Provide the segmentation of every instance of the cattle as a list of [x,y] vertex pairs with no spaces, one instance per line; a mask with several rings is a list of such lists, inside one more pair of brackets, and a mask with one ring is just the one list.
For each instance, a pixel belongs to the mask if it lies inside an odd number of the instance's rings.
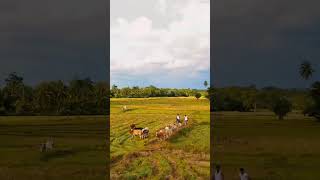
[[41,143],[40,146],[40,152],[47,152],[53,150],[53,144],[54,146],[53,141],[54,140],[50,139],[48,140],[44,143]]
[[143,139],[147,138],[149,134],[149,130],[148,127],[144,127],[146,128],[142,129],[142,139]]
[[46,145],[45,143],[46,148],[48,151],[53,149],[53,141],[54,140],[50,139],[48,141],[47,139]]
[[131,128],[130,133],[132,135],[132,139],[134,136],[138,136],[141,138],[139,139],[143,139],[147,137],[148,137],[149,131],[150,130],[146,127],[147,128],[137,128],[135,124],[133,124],[129,127]]
[[171,128],[174,133],[177,129],[177,127],[174,123],[173,126],[171,123],[169,126],[170,130]]
[[167,126],[166,128],[165,126],[165,130],[166,136],[167,138],[171,136],[173,132],[172,129]]
[[160,140],[165,140],[166,138],[166,134],[164,129],[160,129],[160,130],[156,132],[156,137]]

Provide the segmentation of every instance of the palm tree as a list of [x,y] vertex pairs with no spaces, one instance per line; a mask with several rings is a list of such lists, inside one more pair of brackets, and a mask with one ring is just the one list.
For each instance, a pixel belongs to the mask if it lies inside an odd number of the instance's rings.
[[301,63],[300,68],[300,75],[303,79],[308,80],[310,79],[315,71],[312,66],[310,62],[309,61],[305,61]]
[[204,86],[207,87],[208,86],[208,82],[206,81],[204,81]]

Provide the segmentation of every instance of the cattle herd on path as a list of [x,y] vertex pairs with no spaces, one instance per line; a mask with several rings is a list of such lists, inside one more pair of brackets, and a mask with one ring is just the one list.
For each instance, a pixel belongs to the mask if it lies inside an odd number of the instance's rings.
[[[176,132],[181,129],[184,125],[186,126],[188,122],[188,117],[186,114],[184,117],[184,123],[182,124],[180,119],[180,115],[178,113],[176,117],[176,122],[168,125],[167,126],[156,131],[156,136],[158,139],[159,140],[166,140]],[[147,127],[144,128],[140,127],[136,127],[136,124],[131,124],[130,127],[130,133],[132,137],[132,138],[136,136],[140,137],[140,139],[143,139],[148,138],[149,134],[149,128]],[[122,107],[122,111],[125,112],[129,109],[127,107],[126,105]]]

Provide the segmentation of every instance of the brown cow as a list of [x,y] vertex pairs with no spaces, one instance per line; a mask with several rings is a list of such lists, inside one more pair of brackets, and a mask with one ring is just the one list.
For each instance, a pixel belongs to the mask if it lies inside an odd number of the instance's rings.
[[140,138],[141,140],[143,136],[142,137],[143,133],[143,130],[142,132],[143,128],[137,128],[135,124],[133,124],[129,127],[131,127],[130,134],[131,134],[133,139],[134,136],[139,136]]
[[156,137],[160,139],[158,140],[165,140],[167,138],[167,134],[166,134],[165,130],[162,129],[156,132]]

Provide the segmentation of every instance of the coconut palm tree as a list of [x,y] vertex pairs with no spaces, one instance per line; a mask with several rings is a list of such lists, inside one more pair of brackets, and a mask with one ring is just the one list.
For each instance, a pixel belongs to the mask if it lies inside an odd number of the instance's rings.
[[204,81],[204,85],[207,89],[208,83],[207,81]]
[[315,71],[312,66],[312,65],[309,61],[305,61],[301,63],[300,68],[300,75],[303,79],[308,80],[310,79]]

